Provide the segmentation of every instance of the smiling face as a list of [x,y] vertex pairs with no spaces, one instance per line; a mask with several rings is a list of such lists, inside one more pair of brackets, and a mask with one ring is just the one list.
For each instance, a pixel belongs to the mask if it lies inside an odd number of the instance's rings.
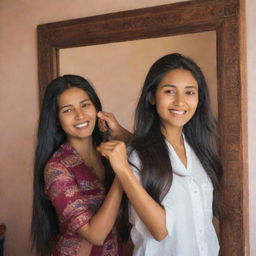
[[198,84],[191,72],[187,70],[183,69],[174,69],[165,74],[158,86],[154,97],[151,102],[151,103],[156,105],[156,109],[161,121],[161,122],[165,129],[170,129],[177,128],[182,129],[185,124],[192,118],[196,110],[198,103]]
[[96,114],[97,112],[87,93],[83,90],[79,88],[75,87],[71,87],[63,92],[63,93],[59,95],[58,99],[59,115],[59,120],[62,128],[66,134],[69,142],[74,146],[74,144],[80,141],[88,140],[91,136],[95,126],[96,120]]

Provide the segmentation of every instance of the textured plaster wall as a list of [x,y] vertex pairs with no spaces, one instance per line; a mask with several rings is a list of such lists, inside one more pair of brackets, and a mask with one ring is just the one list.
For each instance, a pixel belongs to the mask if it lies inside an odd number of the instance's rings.
[[[33,155],[35,140],[35,133],[38,117],[38,94],[37,61],[36,26],[39,24],[100,14],[170,3],[178,1],[162,0],[87,0],[53,0],[39,0],[35,1],[27,0],[0,0],[0,76],[1,80],[0,93],[0,217],[0,223],[6,223],[8,231],[7,235],[5,256],[29,256],[29,231],[31,216],[32,182],[32,175]],[[250,244],[251,256],[256,255],[256,200],[256,160],[256,114],[256,106],[255,102],[256,94],[256,74],[255,70],[256,62],[255,16],[256,10],[256,2],[252,0],[246,0],[247,34],[247,56],[248,78],[248,137],[250,201]]]

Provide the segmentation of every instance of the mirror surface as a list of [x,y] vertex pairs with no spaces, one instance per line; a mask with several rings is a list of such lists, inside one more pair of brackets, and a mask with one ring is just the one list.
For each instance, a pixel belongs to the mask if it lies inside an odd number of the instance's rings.
[[193,59],[201,68],[206,77],[210,90],[212,106],[215,114],[217,114],[217,86],[216,63],[216,31],[205,32],[175,36],[157,38],[105,44],[73,48],[61,49],[59,55],[59,71],[60,75],[67,74],[78,74],[88,79],[94,86],[102,102],[104,111],[113,112],[121,123],[131,131],[133,128],[133,119],[135,107],[146,75],[153,62],[162,56],[169,53],[178,52]]

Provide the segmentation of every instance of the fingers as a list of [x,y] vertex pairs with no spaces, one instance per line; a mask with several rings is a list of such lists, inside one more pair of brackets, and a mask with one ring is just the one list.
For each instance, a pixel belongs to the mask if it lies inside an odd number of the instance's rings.
[[111,113],[100,111],[97,113],[98,121],[99,128],[101,132],[105,132],[109,131],[109,127],[111,130],[111,126],[113,126],[113,123],[115,119],[114,115]]
[[105,112],[101,111],[97,113],[97,115],[100,120],[104,120],[108,128],[116,130],[118,128],[115,128],[119,126],[119,124],[116,119],[114,115],[114,114],[107,112]]
[[99,126],[101,132],[107,132],[107,137],[108,139],[112,139],[113,138],[118,139],[122,138],[122,133],[123,129],[118,122],[113,114],[108,112],[99,111],[97,114]]
[[115,119],[114,115],[113,114],[109,112],[99,111],[97,114],[98,118],[102,120],[104,120],[108,122],[114,121]]
[[104,142],[100,144],[97,148],[100,152],[103,151],[112,151],[123,142],[119,141],[116,141],[114,140],[112,141]]
[[107,124],[105,120],[99,118],[98,121],[98,126],[100,131],[103,132],[107,132],[108,129]]
[[99,129],[101,132],[106,132],[108,129],[106,121],[106,117],[107,117],[106,113],[102,111],[99,111],[97,114],[98,119],[98,123]]
[[106,143],[101,143],[100,146],[97,147],[97,149],[103,156],[108,158],[114,153],[116,154],[118,151],[125,150],[125,145],[122,141],[118,141],[114,140],[113,141],[105,142]]
[[99,151],[101,155],[105,157],[109,160],[113,170],[117,174],[126,170],[129,165],[127,158],[125,143],[121,141],[113,140],[115,141],[112,141],[101,143],[99,147],[97,147],[98,152]]

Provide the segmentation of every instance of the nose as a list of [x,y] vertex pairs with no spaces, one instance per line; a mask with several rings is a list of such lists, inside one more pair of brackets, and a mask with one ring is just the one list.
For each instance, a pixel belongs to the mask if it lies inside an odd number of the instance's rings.
[[75,110],[75,119],[78,120],[85,118],[84,117],[84,111],[83,113],[82,109],[79,108]]
[[177,106],[183,106],[185,102],[185,97],[183,93],[177,92],[175,96],[174,102],[173,104]]

